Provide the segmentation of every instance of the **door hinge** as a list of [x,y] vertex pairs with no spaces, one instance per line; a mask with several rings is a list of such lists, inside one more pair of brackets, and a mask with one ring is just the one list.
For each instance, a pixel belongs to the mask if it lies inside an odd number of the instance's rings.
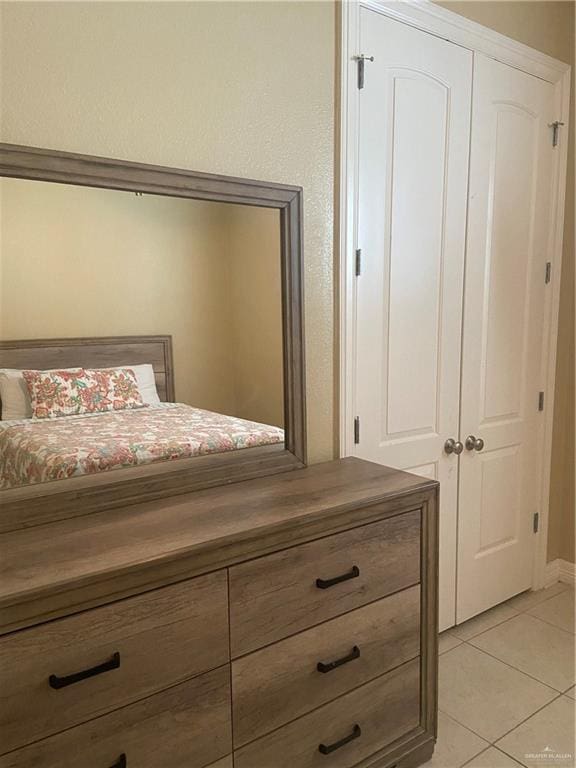
[[540,391],[539,393],[538,404],[538,408],[539,412],[544,410],[544,405],[545,395],[544,391]]
[[550,283],[551,279],[551,268],[552,266],[550,261],[548,261],[547,263],[546,261],[545,276],[545,282],[546,284]]
[[559,127],[565,125],[565,123],[561,121],[555,121],[548,126],[552,128],[552,146],[555,147],[558,145],[559,139]]
[[360,440],[360,419],[357,415],[354,420],[354,444],[359,444]]
[[355,276],[358,276],[357,277],[361,275],[361,266],[362,266],[361,262],[362,250],[358,248],[355,252]]
[[533,531],[534,533],[538,533],[539,529],[539,514],[537,511],[533,516]]
[[364,88],[365,74],[365,61],[374,62],[374,56],[367,56],[363,54],[360,54],[353,57],[357,62],[358,69],[357,70],[357,86],[359,90]]

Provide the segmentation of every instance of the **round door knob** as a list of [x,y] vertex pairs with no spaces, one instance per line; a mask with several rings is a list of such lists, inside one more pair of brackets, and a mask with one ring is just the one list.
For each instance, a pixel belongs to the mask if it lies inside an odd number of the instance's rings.
[[455,441],[454,439],[450,438],[446,440],[444,445],[444,449],[447,454],[452,454],[460,455],[464,448],[463,444],[459,441]]
[[480,452],[484,447],[484,440],[481,438],[477,438],[473,435],[469,435],[466,439],[465,444],[466,449],[469,451],[476,450],[474,451]]

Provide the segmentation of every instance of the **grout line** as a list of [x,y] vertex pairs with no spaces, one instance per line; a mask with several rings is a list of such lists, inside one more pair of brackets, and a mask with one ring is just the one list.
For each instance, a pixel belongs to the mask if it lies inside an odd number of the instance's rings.
[[567,630],[562,627],[547,620],[536,615],[530,613],[526,613],[526,615],[549,626],[553,627],[560,631],[565,633],[574,638],[576,633],[569,630]]
[[516,762],[524,768],[529,768],[526,764],[521,762],[507,752],[505,750],[494,745],[494,748],[498,749],[502,753]]
[[478,757],[483,754],[493,746],[489,743],[488,745],[470,758],[466,760],[466,762],[458,766],[458,768],[464,768],[464,766],[468,765],[470,762]]
[[480,734],[468,725],[464,724],[459,720],[452,714],[440,709],[438,710],[448,717],[475,735],[490,746],[494,746],[494,743],[485,737]]
[[[486,748],[493,747],[504,753],[504,750],[496,745],[504,738],[525,723],[529,719],[555,701],[563,696],[563,694],[559,694],[534,711],[503,734],[497,737],[496,741],[492,741],[476,731],[468,725],[460,721],[453,715],[443,710],[439,710],[460,725],[489,744]],[[512,757],[512,756],[505,753],[507,756]]]
[[459,767],[459,768],[463,768],[468,765],[473,760],[480,756],[492,748],[492,746],[489,742],[488,746],[487,746],[478,753],[470,758],[464,763],[460,766]]
[[464,641],[460,641],[460,642],[448,649],[443,651],[439,651],[438,657],[446,654],[454,650],[458,647],[464,643]]
[[532,712],[506,732],[498,737],[494,742],[488,739],[449,713],[439,709],[442,713],[484,741],[489,744],[486,748],[472,757],[459,767],[463,768],[492,747],[510,759],[519,766],[526,768],[525,764],[521,762],[515,757],[496,745],[503,739],[544,709],[560,698],[566,697],[573,701],[568,695],[573,685],[569,686],[565,691],[559,691],[552,686],[538,679],[482,649],[470,642],[485,633],[514,619],[521,615],[528,615],[569,634],[573,634],[539,617],[528,612],[548,601],[557,597],[565,592],[566,588],[522,610],[518,610],[509,605],[510,609],[516,611],[515,615],[496,623],[492,626],[475,634],[464,640],[453,632],[453,626],[444,631],[460,642],[459,644],[438,655],[447,655],[464,644],[507,666],[552,691],[556,695]]
[[461,642],[467,642],[495,628],[512,620],[518,616],[521,612],[516,612],[515,615],[502,620],[491,626],[485,629],[480,630],[479,632],[465,639],[460,638],[459,636],[454,634],[454,636],[463,641]]
[[523,768],[528,768],[525,764],[518,760],[514,757],[503,750],[495,746],[494,748],[498,750],[498,752],[499,752],[510,759],[515,763]]
[[523,768],[529,768],[529,766],[525,763],[521,762],[511,755],[503,750],[504,749],[499,749],[498,747],[494,746],[495,749],[498,749],[498,751],[511,760]]
[[495,749],[502,754],[510,759],[515,763],[523,768],[527,768],[526,764],[523,763],[515,757],[509,754],[502,749],[498,747],[494,746],[494,750]]
[[458,768],[464,768],[470,764],[474,760],[479,757],[486,752],[491,749],[495,749],[502,754],[511,759],[515,763],[523,768],[527,768],[524,764],[519,762],[514,758],[506,753],[502,750],[492,744],[488,744],[490,745],[473,757],[468,760]]
[[512,728],[498,738],[496,742],[493,742],[493,746],[499,748],[502,752],[506,751],[497,746],[498,742],[499,742],[508,735],[525,723],[532,717],[540,712],[555,701],[560,698],[561,698],[562,694],[558,695],[533,712]]
[[524,614],[542,622],[548,625],[566,633],[575,638],[576,633],[569,630],[567,630],[562,627],[536,615],[528,612]]
[[[552,595],[545,597],[541,600],[539,600],[535,603],[526,608],[520,610],[519,613],[527,613],[531,610],[537,607],[542,605],[547,602],[558,597],[569,589],[569,588],[566,584],[566,588],[560,590],[556,592]],[[550,589],[554,586],[557,586],[555,584],[545,589]],[[511,598],[512,601],[517,598]],[[539,592],[534,592],[535,595]]]
[[[492,741],[476,731],[467,724],[462,722],[451,714],[443,710],[439,710],[445,715],[490,745],[484,749],[461,766],[462,768],[484,752],[493,747],[504,754],[519,765],[525,768],[524,764],[520,762],[514,757],[496,745],[496,744],[522,725],[533,716],[540,712],[559,698],[566,696],[568,692],[574,686],[570,686],[564,691],[559,691],[555,688],[547,683],[545,683],[524,671],[476,646],[470,641],[491,630],[503,625],[521,615],[533,615],[528,613],[535,607],[555,598],[562,594],[565,590],[561,591],[521,611],[517,611],[515,615],[501,621],[485,630],[464,640],[453,633],[453,626],[443,631],[460,641],[459,644],[439,655],[445,656],[459,648],[464,644],[506,666],[547,688],[555,694],[551,699],[536,709],[507,731],[499,736],[496,741]],[[557,628],[561,630],[563,628],[540,619],[541,621]],[[539,619],[538,615],[532,618]],[[568,634],[572,633],[563,630]]]
[[441,709],[438,710],[453,720],[492,746],[496,746],[497,742],[502,739],[539,712],[558,699],[564,696],[564,694],[558,692],[554,689],[552,689],[557,695],[532,712],[506,732],[497,737],[496,741],[491,741],[490,739],[474,730],[469,724],[464,723],[452,714]]
[[563,692],[557,689],[550,684],[542,681],[541,679],[537,678],[523,670],[507,662],[487,651],[472,644],[473,643],[466,642],[466,644],[478,651],[514,670],[533,680],[541,685],[546,687],[558,694]]
[[[497,605],[492,607],[467,621],[472,621],[476,618],[485,615],[496,608],[503,606],[507,607],[518,615],[527,613],[537,607],[550,600],[554,599],[570,589],[569,585],[565,585],[565,588],[553,594],[542,599],[526,608],[518,609],[509,604],[520,595],[514,597]],[[491,629],[516,617],[512,616],[496,623],[493,626],[479,632],[462,641],[463,643]],[[465,626],[466,622],[461,625],[456,625],[443,631],[451,633],[456,637],[459,637],[454,633],[454,629],[458,629],[458,626]],[[558,582],[545,589],[550,589],[557,584],[561,584],[563,582]],[[537,594],[542,590],[538,590],[532,594]],[[525,592],[520,594],[528,594],[530,590]]]

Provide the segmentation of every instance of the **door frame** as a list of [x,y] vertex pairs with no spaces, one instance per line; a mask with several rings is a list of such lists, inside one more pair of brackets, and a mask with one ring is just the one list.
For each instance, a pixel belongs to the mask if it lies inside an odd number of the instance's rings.
[[[339,144],[337,205],[339,284],[338,308],[339,326],[339,456],[344,457],[354,454],[354,384],[356,323],[355,292],[355,250],[357,246],[358,150],[359,91],[356,86],[357,70],[355,56],[361,53],[370,56],[371,51],[359,51],[360,7],[366,8],[466,48],[474,53],[481,53],[555,85],[556,119],[564,122],[553,171],[554,193],[551,202],[552,226],[549,251],[552,268],[552,278],[546,301],[542,356],[541,385],[546,394],[543,429],[544,436],[540,453],[540,524],[535,544],[532,583],[534,590],[546,585],[547,548],[556,357],[566,182],[571,68],[566,64],[426,0],[343,0],[339,5],[339,118],[337,140]],[[370,76],[370,64],[366,63],[366,78]]]

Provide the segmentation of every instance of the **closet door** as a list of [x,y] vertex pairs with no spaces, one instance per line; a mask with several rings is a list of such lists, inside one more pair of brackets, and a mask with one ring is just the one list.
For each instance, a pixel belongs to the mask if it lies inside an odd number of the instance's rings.
[[438,479],[441,483],[440,536],[440,625],[442,629],[455,623],[457,496],[458,456],[444,452],[445,440],[458,437],[462,298],[472,69],[472,54],[465,49],[361,7],[360,50],[375,60],[365,64],[365,83],[360,95],[358,246],[362,252],[361,273],[356,282],[356,352],[355,401],[359,424],[356,456]]
[[554,87],[547,82],[477,54],[475,59],[463,344],[461,418],[461,439],[471,436],[484,442],[474,446],[471,439],[460,460],[460,485],[457,618],[459,623],[531,586],[534,541],[533,516],[538,510],[540,474],[539,457],[543,421],[538,409],[544,316],[545,268],[549,246],[550,208],[554,151],[548,124],[554,120]]

